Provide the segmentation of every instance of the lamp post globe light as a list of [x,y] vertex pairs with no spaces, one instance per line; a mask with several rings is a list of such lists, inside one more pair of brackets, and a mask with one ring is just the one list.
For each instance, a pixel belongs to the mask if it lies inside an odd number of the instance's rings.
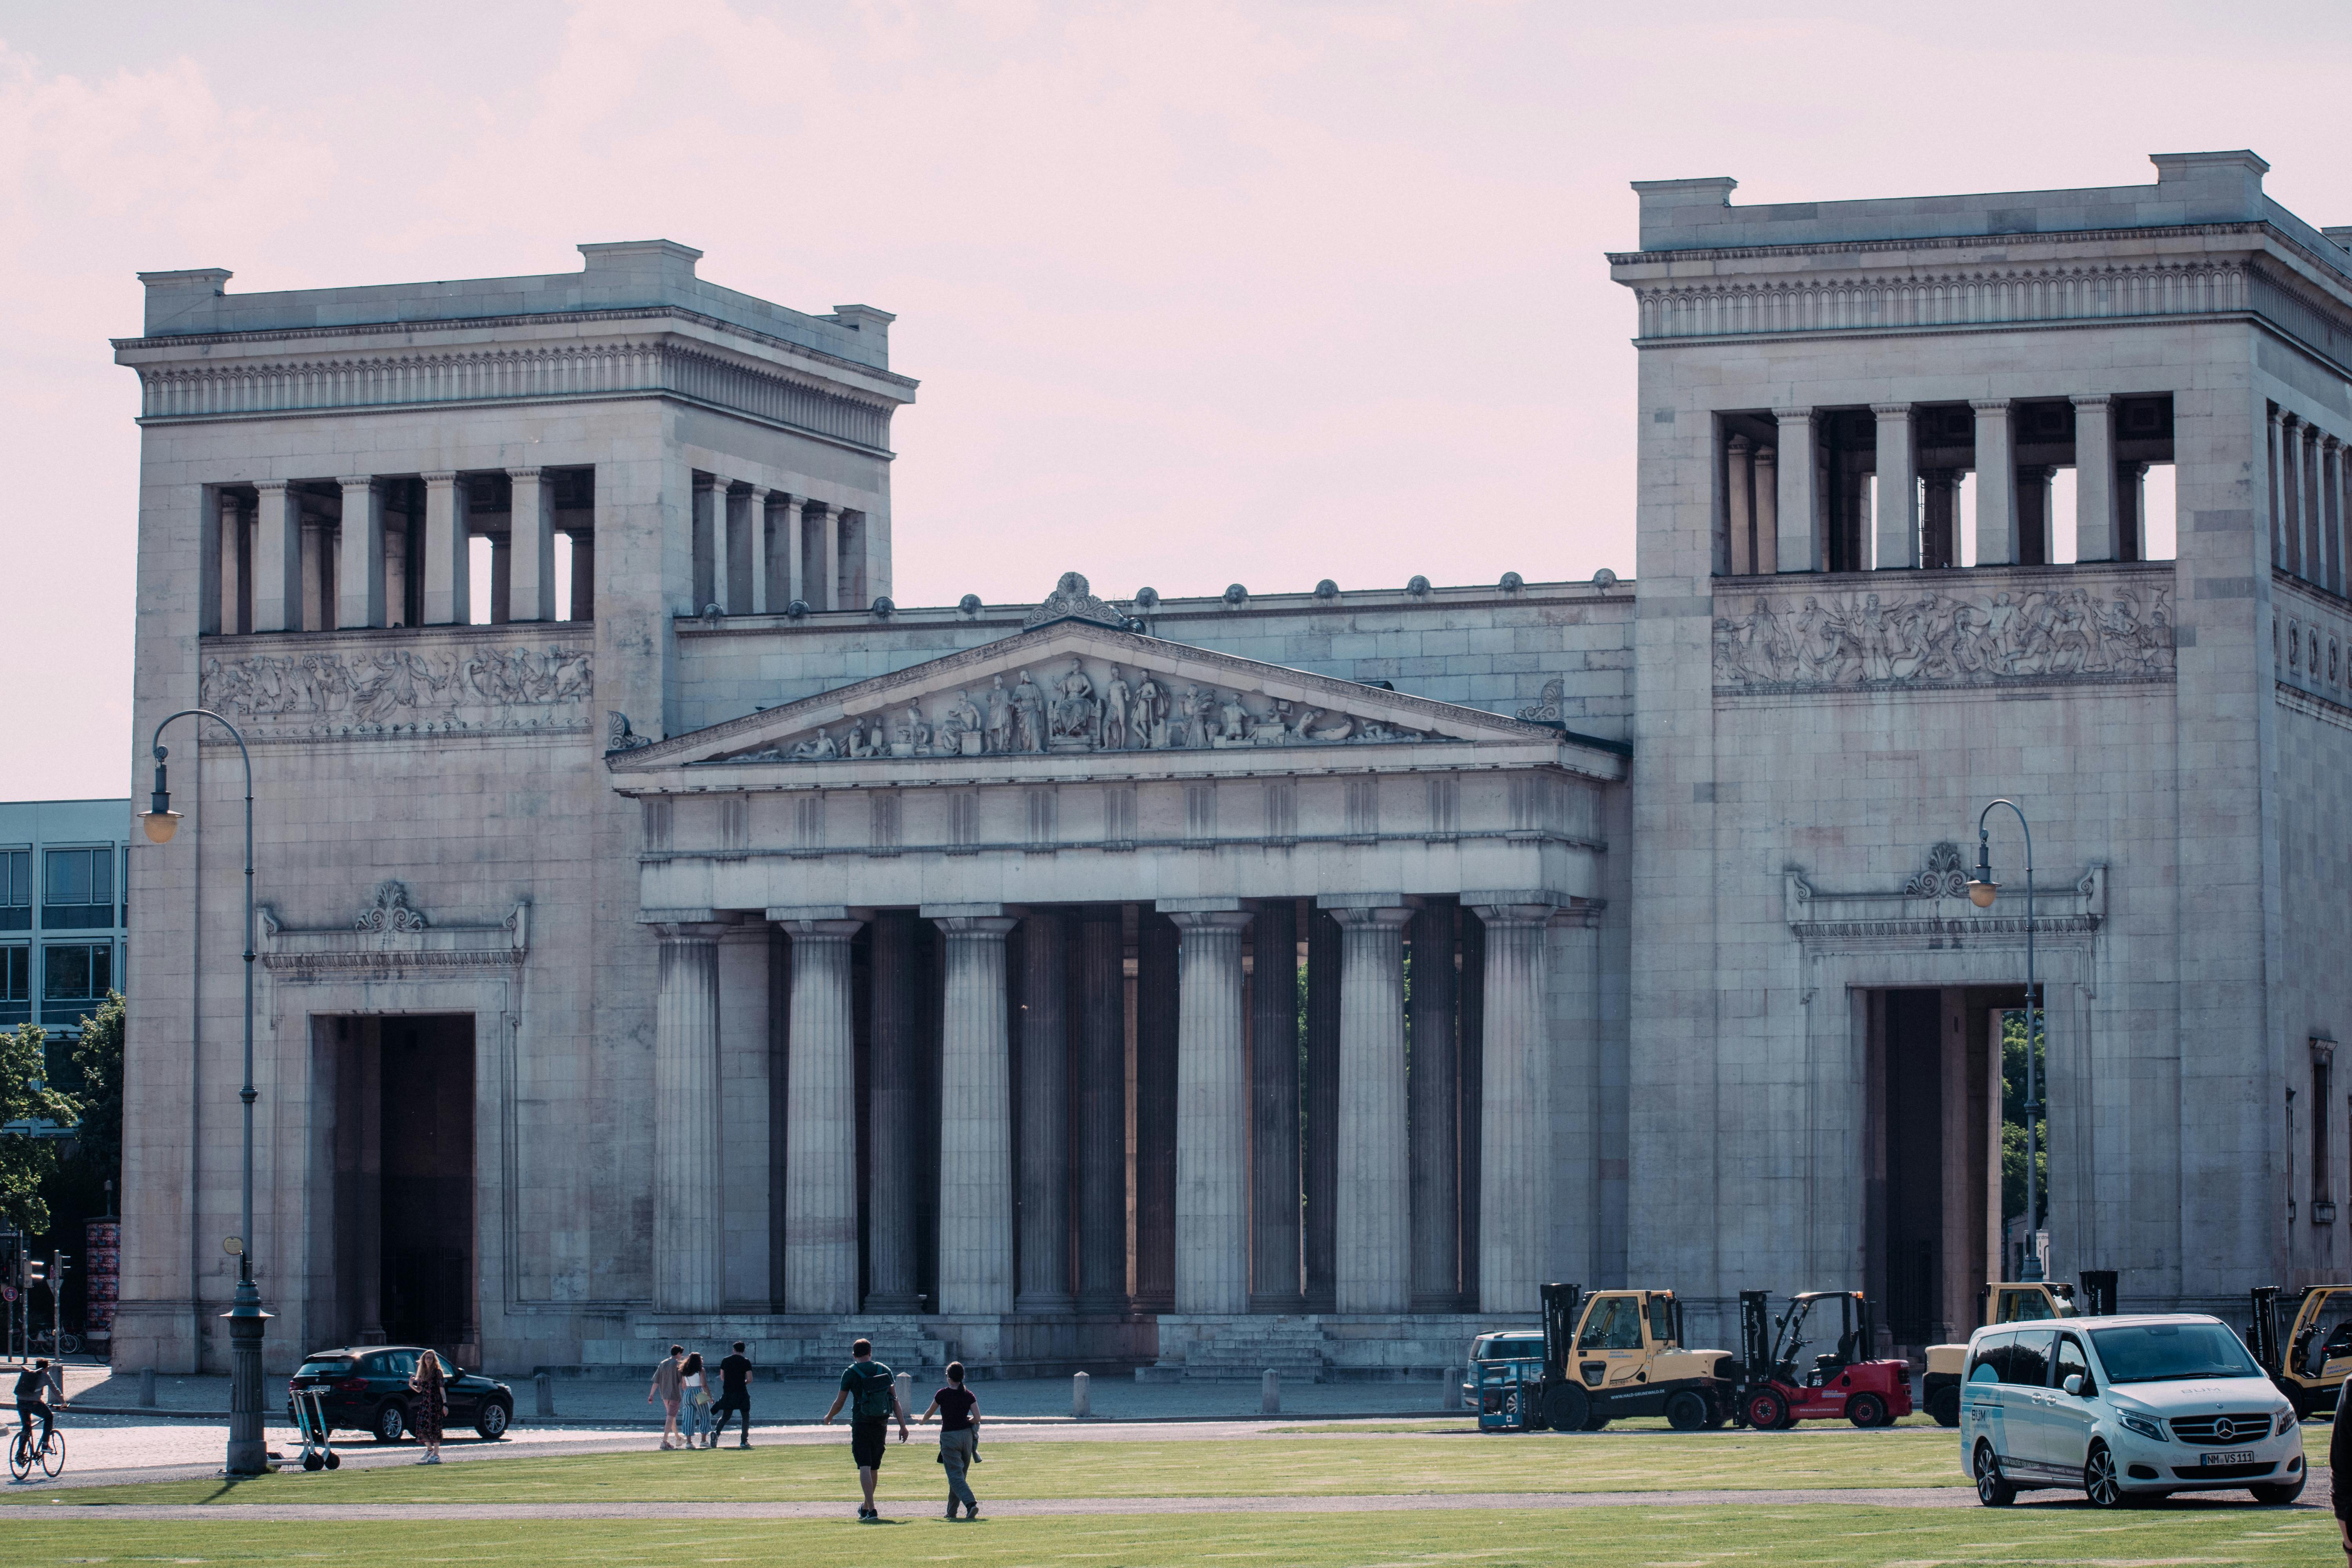
[[1975,879],[1966,885],[1970,902],[1982,910],[1992,908],[2001,886],[1994,880],[1990,859],[1988,818],[1995,807],[2007,806],[2019,820],[2025,844],[2025,872],[2028,1037],[2026,1096],[2023,1107],[2027,1134],[2025,1240],[2020,1278],[2027,1281],[2042,1279],[2045,1268],[2039,1242],[2042,1227],[2038,1179],[2038,1126],[2042,1111],[2038,1072],[2042,1021],[2035,963],[2032,858],[2030,826],[2021,807],[2004,797],[1990,802],[1979,815],[1979,858]]
[[183,816],[171,809],[166,777],[167,751],[160,742],[163,728],[183,716],[214,720],[236,741],[245,770],[245,862],[243,1081],[240,1095],[243,1110],[241,1233],[224,1241],[225,1250],[238,1259],[239,1278],[227,1318],[231,1341],[231,1418],[225,1468],[231,1477],[258,1475],[269,1468],[263,1430],[263,1383],[260,1346],[269,1314],[264,1311],[251,1264],[254,1205],[254,1108],[257,1096],[254,1084],[254,847],[252,773],[249,752],[239,731],[225,718],[208,710],[190,709],[173,713],[157,725],[152,748],[156,766],[150,811],[139,816],[149,841],[159,846],[172,842]]

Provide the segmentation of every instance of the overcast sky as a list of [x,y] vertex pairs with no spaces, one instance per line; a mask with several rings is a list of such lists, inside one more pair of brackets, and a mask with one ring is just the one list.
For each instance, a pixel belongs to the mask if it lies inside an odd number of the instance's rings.
[[339,4],[0,2],[0,799],[122,795],[128,780],[137,387],[106,342],[140,327],[138,270],[225,266],[236,291],[572,270],[579,241],[667,237],[703,249],[702,277],[809,311],[860,301],[895,311],[893,365],[923,384],[895,426],[896,595],[902,604],[1036,599],[1068,568],[1108,594],[1378,585],[1632,573],[1633,315],[1601,254],[1635,242],[1633,179],[1732,174],[1740,203],[2150,182],[2149,152],[2252,146],[2276,165],[2267,188],[2314,223],[2352,222],[2344,97],[2352,11],[2344,5],[2064,4],[1585,6],[1465,0],[1423,5],[765,4],[753,0],[339,0]]

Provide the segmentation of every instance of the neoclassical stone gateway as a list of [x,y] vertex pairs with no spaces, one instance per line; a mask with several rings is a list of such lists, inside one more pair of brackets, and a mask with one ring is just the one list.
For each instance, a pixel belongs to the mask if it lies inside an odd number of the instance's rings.
[[[885,311],[804,315],[703,282],[671,243],[586,246],[579,274],[240,296],[219,271],[149,274],[146,331],[115,345],[144,387],[137,729],[199,701],[231,717],[254,748],[260,830],[258,1235],[274,1366],[330,1341],[425,1340],[500,1368],[639,1365],[657,1340],[751,1338],[768,1363],[831,1363],[854,1328],[897,1361],[1378,1376],[1457,1362],[1471,1327],[1528,1319],[1541,1279],[1674,1286],[1711,1339],[1738,1289],[1869,1288],[1903,1345],[1961,1333],[2000,1246],[1999,1022],[2024,998],[2024,868],[2013,827],[1996,829],[1999,904],[1965,898],[1977,810],[2012,795],[2035,826],[2036,947],[2048,992],[2053,1268],[2116,1268],[2131,1303],[2235,1306],[2248,1285],[2332,1278],[2352,1118],[2331,1057],[2352,1016],[2343,952],[2352,711],[2344,451],[2352,407],[2352,249],[2269,202],[2251,153],[2159,156],[2152,186],[1740,208],[1722,179],[1640,185],[1641,248],[1609,259],[1639,305],[1640,583],[1540,584],[1107,597],[1069,572],[1035,605],[893,604],[889,419],[917,388],[888,367]],[[123,1364],[218,1368],[237,1191],[239,780],[234,747],[175,733],[189,831],[134,853]],[[2179,559],[2145,502],[2153,467],[2171,468]]]

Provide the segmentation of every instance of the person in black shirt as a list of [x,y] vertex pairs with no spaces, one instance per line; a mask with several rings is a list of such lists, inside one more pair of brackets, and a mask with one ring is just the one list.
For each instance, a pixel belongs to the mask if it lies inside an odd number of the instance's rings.
[[939,1460],[945,1470],[950,1492],[945,1518],[955,1521],[960,1502],[970,1519],[978,1519],[978,1503],[967,1482],[968,1466],[976,1462],[979,1419],[976,1397],[964,1387],[965,1369],[961,1362],[951,1362],[946,1369],[949,1384],[939,1389],[920,1419],[927,1422],[935,1411],[941,1417]]
[[20,1434],[28,1434],[33,1421],[37,1416],[42,1426],[41,1443],[46,1444],[53,1426],[53,1410],[45,1398],[50,1380],[47,1361],[42,1358],[21,1371],[15,1384],[15,1397],[20,1422]]
[[746,1342],[734,1342],[731,1353],[721,1361],[718,1368],[721,1382],[720,1395],[714,1411],[715,1424],[711,1443],[714,1447],[723,1433],[730,1412],[740,1415],[739,1447],[748,1448],[751,1411],[749,1384],[753,1368],[745,1354]]

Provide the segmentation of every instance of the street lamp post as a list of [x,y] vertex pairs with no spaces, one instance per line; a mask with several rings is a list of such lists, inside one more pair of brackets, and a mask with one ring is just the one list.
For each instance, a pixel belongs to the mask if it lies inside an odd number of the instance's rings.
[[1988,817],[1995,806],[2008,806],[2019,819],[2025,844],[2025,869],[2028,1039],[2026,1099],[2023,1106],[2028,1142],[2025,1173],[2027,1226],[2020,1277],[2027,1281],[2043,1279],[2044,1265],[2038,1241],[2042,1227],[2038,1175],[2038,1122],[2042,1112],[2038,1070],[2042,1031],[2042,1005],[2036,974],[2034,940],[2033,875],[2030,824],[2016,803],[2001,797],[1990,803],[1979,815],[1979,858],[1976,878],[1966,886],[1970,900],[1979,909],[1990,909],[2001,887],[1993,879],[1990,862]]
[[244,961],[243,1124],[241,1233],[230,1247],[239,1258],[239,1278],[228,1320],[232,1349],[231,1419],[225,1469],[232,1476],[257,1475],[268,1469],[264,1435],[261,1344],[269,1314],[264,1311],[251,1264],[254,1205],[254,1108],[257,1096],[254,1084],[254,848],[252,772],[248,749],[237,729],[217,712],[193,708],[172,714],[157,725],[152,748],[156,765],[150,812],[139,816],[149,840],[160,846],[172,840],[183,815],[171,810],[166,780],[166,750],[160,742],[163,728],[182,717],[210,718],[223,726],[237,742],[245,770],[245,883]]

